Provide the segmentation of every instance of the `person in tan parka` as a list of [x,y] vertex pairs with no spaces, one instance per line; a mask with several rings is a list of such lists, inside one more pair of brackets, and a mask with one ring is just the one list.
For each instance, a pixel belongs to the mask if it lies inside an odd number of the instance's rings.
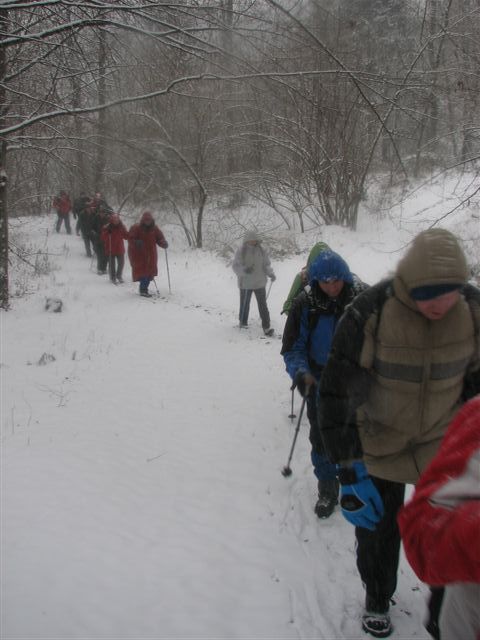
[[467,283],[468,269],[464,254],[456,237],[444,229],[430,229],[419,234],[399,263],[393,278],[379,283],[357,297],[347,309],[336,330],[330,357],[324,369],[318,391],[318,425],[329,459],[338,465],[342,513],[356,528],[357,566],[366,590],[365,611],[362,620],[363,630],[375,637],[387,637],[393,631],[389,613],[389,603],[396,587],[400,540],[396,517],[404,501],[405,483],[414,484],[436,453],[448,425],[460,406],[480,390],[480,291]]

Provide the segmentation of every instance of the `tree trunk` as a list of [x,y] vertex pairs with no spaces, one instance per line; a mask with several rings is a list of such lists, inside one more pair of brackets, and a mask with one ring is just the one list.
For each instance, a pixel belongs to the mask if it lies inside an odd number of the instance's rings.
[[[100,110],[98,114],[97,131],[97,145],[94,180],[95,180],[95,191],[103,192],[106,163],[106,110]],[[99,32],[99,56],[98,61],[99,71],[98,94],[98,104],[101,105],[106,103],[106,58],[107,54],[106,41],[106,33],[102,28]]]
[[[7,181],[6,166],[7,144],[5,138],[0,141],[0,308],[7,310],[9,306],[9,287],[8,254],[8,221],[7,198]],[[7,66],[7,56],[6,49],[2,46],[0,41],[0,77],[2,81],[0,84],[0,127],[4,128],[6,120],[6,92],[3,83],[6,74]],[[0,40],[5,38],[7,34],[7,28],[8,10],[0,9],[0,34],[1,32]]]

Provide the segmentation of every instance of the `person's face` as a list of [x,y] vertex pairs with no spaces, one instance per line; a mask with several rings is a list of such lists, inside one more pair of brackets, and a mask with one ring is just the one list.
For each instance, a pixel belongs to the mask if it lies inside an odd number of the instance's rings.
[[319,287],[328,297],[333,298],[337,298],[340,294],[344,286],[344,280],[330,280],[332,281],[325,282],[319,281]]
[[461,293],[457,290],[455,290],[426,301],[416,301],[416,305],[421,314],[429,320],[441,320],[448,312],[458,301]]

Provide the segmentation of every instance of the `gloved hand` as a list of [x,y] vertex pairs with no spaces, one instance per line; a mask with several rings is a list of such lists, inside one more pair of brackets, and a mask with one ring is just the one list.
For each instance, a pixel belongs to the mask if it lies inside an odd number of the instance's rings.
[[270,277],[270,278],[273,283],[276,279],[275,273],[274,275],[273,273]]
[[383,516],[384,512],[384,505],[376,487],[371,479],[363,462],[356,462],[350,467],[343,467],[339,466],[339,479],[341,486],[341,496],[340,503],[343,516],[353,525],[371,530],[375,530],[377,524]]
[[143,240],[139,239],[136,239],[135,241],[135,245],[137,249],[141,249],[143,246]]
[[250,267],[246,267],[244,268],[244,272],[247,274],[251,274],[253,271],[254,270],[252,266]]
[[292,388],[297,388],[301,396],[305,398],[309,396],[314,392],[316,383],[316,379],[308,372],[300,370],[294,376]]

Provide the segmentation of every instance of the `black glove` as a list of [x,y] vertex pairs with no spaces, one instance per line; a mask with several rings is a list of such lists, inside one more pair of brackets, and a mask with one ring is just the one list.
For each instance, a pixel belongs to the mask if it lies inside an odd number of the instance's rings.
[[306,398],[313,394],[315,391],[316,382],[313,376],[308,372],[302,371],[298,371],[293,379],[293,383],[292,388],[297,388],[302,397]]
[[270,277],[272,284],[276,279],[276,277],[273,273]]
[[254,270],[253,267],[245,267],[244,272],[247,274],[251,274],[253,271]]

